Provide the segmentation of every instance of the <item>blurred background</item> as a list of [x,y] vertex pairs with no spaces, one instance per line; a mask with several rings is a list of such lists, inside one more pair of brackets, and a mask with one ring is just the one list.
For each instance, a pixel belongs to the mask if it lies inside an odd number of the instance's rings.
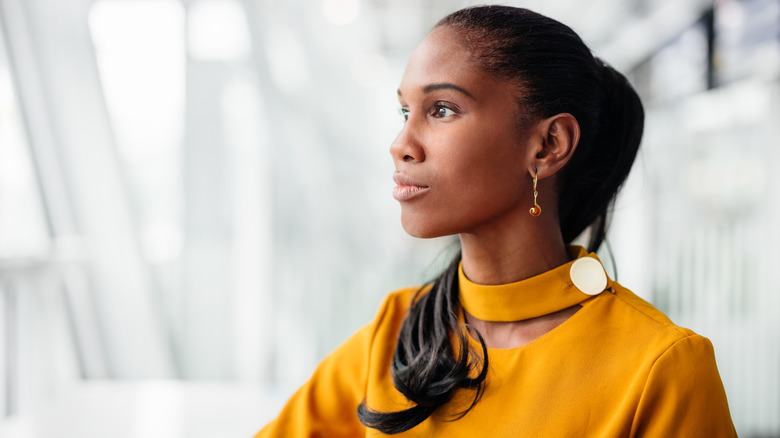
[[[398,206],[391,197],[393,167],[387,148],[401,125],[395,93],[408,55],[436,21],[448,13],[476,2],[425,0],[0,0],[0,437],[248,437],[273,418],[292,391],[306,379],[321,358],[372,317],[385,293],[432,278],[452,254],[452,239],[414,240],[400,229]],[[620,198],[609,239],[612,251],[601,254],[612,276],[666,312],[676,322],[712,339],[738,433],[745,437],[780,436],[780,264],[773,254],[780,245],[780,192],[772,175],[780,174],[780,0],[628,0],[558,1],[530,0],[505,3],[534,9],[572,26],[598,55],[626,74],[643,97],[647,111],[646,134],[637,164]]]

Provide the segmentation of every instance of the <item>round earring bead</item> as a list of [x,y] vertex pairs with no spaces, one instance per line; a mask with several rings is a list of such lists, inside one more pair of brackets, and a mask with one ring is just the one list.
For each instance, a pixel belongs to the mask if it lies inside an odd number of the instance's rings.
[[535,207],[530,208],[529,213],[533,216],[539,216],[541,212],[541,208],[537,206],[533,206]]
[[584,257],[575,261],[570,268],[570,276],[572,281],[577,288],[584,293],[590,295],[597,295],[606,289],[607,283],[607,277],[604,269],[600,262],[594,258],[590,257]]

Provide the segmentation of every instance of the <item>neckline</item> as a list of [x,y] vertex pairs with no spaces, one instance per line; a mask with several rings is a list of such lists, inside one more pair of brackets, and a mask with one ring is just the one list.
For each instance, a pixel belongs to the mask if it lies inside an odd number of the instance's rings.
[[[459,268],[459,296],[461,305],[468,313],[481,320],[507,322],[524,320],[549,314],[579,304],[593,296],[578,289],[573,282],[570,275],[571,267],[575,261],[584,257],[590,257],[601,263],[595,253],[588,253],[582,246],[568,246],[571,261],[551,270],[533,277],[516,282],[499,285],[483,285],[471,282],[465,275],[461,264]],[[607,278],[607,290],[612,281]]]

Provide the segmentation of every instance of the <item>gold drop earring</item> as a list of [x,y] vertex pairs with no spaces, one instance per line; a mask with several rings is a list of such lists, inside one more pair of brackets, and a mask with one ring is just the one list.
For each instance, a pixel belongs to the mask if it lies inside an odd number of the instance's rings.
[[539,216],[541,213],[541,207],[538,205],[537,200],[538,193],[537,189],[538,175],[538,169],[535,169],[535,174],[533,178],[533,188],[534,202],[534,206],[530,208],[529,213],[533,216]]

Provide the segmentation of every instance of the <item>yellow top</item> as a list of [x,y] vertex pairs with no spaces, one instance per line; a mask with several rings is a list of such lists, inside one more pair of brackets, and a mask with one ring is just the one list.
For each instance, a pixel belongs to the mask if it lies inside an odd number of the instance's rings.
[[[488,348],[489,370],[484,395],[469,413],[457,421],[448,421],[469,405],[475,392],[463,389],[454,399],[417,427],[396,436],[501,437],[736,437],[710,340],[675,325],[658,310],[611,279],[602,293],[590,296],[577,289],[569,275],[573,261],[538,276],[512,284],[493,286],[473,284],[460,272],[460,297],[463,307],[479,319],[513,321],[542,315],[580,303],[581,308],[561,325],[526,345],[507,349]],[[360,425],[355,409],[365,397],[371,410],[396,411],[412,406],[392,385],[390,366],[400,326],[417,289],[413,288],[394,292],[385,299],[374,321],[360,330],[322,361],[309,381],[293,395],[276,420],[259,432],[256,437],[342,437],[383,436],[378,432]],[[596,256],[579,249],[578,258]],[[477,351],[481,351],[478,342],[471,339]]]

